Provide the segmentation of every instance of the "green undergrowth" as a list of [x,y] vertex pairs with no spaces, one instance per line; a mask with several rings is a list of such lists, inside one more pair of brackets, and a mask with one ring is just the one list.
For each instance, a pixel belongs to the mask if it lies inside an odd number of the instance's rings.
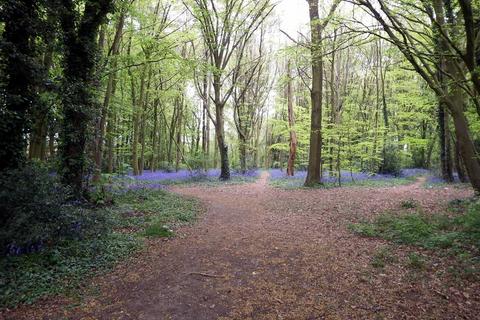
[[381,180],[362,180],[345,182],[340,185],[337,183],[325,183],[316,185],[312,187],[304,187],[304,179],[300,178],[283,178],[271,180],[269,182],[270,185],[277,188],[286,189],[327,189],[345,187],[370,187],[374,188],[391,187],[412,184],[415,180],[415,178],[409,177],[407,178],[396,178]]
[[196,200],[186,198],[161,190],[140,189],[127,191],[113,196],[113,204],[107,207],[92,209],[91,212],[104,217],[101,221],[104,225],[101,232],[97,234],[90,234],[80,239],[70,239],[47,246],[39,252],[15,256],[0,258],[0,307],[13,307],[22,303],[30,304],[41,298],[57,294],[78,293],[79,289],[88,277],[100,274],[110,269],[116,264],[142,248],[145,237],[170,237],[174,235],[172,229],[177,225],[192,222],[200,210]]
[[[441,214],[426,214],[417,209],[413,212],[393,213],[387,213],[379,216],[372,221],[353,224],[349,226],[352,231],[362,236],[380,238],[385,239],[397,244],[413,245],[455,258],[459,265],[461,265],[465,272],[478,274],[478,270],[480,259],[480,202],[471,200],[463,201],[451,201],[448,212]],[[412,253],[409,257],[411,267],[422,268],[424,264],[423,258]],[[410,203],[402,202],[401,208],[417,208]]]

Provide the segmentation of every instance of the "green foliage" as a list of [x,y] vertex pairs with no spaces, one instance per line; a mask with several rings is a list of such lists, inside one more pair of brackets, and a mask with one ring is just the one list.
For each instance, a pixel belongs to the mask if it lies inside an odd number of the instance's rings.
[[117,228],[129,228],[133,227],[142,229],[151,224],[166,224],[173,221],[185,223],[193,220],[196,216],[198,212],[198,203],[196,200],[182,197],[163,190],[151,190],[147,188],[149,187],[135,190],[129,190],[123,194],[115,198],[116,205],[111,214],[117,214]]
[[32,303],[41,297],[61,293],[78,286],[85,277],[104,270],[112,266],[116,262],[123,259],[139,247],[140,243],[136,238],[126,235],[112,233],[81,240],[72,240],[64,241],[53,247],[40,252],[16,257],[11,257],[0,260],[0,306],[14,306],[19,303]]
[[171,230],[168,226],[164,225],[161,225],[161,224],[157,222],[153,224],[148,226],[145,230],[144,235],[148,237],[172,237],[174,234],[173,230]]
[[396,145],[390,143],[384,147],[382,164],[380,170],[381,173],[388,174],[398,175],[402,167],[401,159],[402,159],[401,153]]
[[16,256],[9,256],[0,259],[0,306],[9,307],[22,303],[32,303],[42,297],[77,289],[84,279],[109,269],[118,261],[125,259],[142,245],[142,236],[154,237],[161,236],[172,237],[173,233],[168,225],[190,222],[195,218],[199,211],[197,200],[188,199],[160,190],[152,190],[143,188],[114,194],[114,206],[86,210],[85,214],[97,218],[89,224],[84,226],[83,236],[79,238],[64,238],[38,252]]
[[8,253],[13,255],[35,251],[47,244],[66,238],[78,237],[82,235],[84,228],[94,217],[87,214],[85,208],[69,202],[69,190],[59,184],[55,176],[48,173],[47,169],[31,164],[20,169],[8,171],[0,175],[0,250],[2,254]]
[[446,215],[429,215],[416,213],[396,215],[392,214],[385,214],[378,217],[371,223],[360,223],[349,226],[353,231],[359,234],[370,237],[380,237],[398,243],[416,245],[431,249],[439,248],[442,249],[450,249],[454,253],[469,252],[478,253],[480,246],[480,204],[477,202],[468,207],[465,213],[456,217],[450,217]]
[[[373,227],[373,234],[380,237],[400,243],[412,244],[416,244],[430,237],[433,233],[433,227],[428,222],[426,217],[419,214],[412,214],[399,216],[389,215],[386,214],[378,217],[375,221]],[[372,228],[367,226],[368,233],[372,234]],[[357,231],[361,232],[362,228],[360,227]]]

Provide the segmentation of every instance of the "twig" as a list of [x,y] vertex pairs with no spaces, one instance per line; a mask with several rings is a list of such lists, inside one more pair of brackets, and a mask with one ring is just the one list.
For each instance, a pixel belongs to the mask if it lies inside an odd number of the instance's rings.
[[206,277],[219,278],[225,278],[225,276],[221,275],[217,275],[205,273],[199,272],[190,272],[187,274],[192,275],[198,275]]

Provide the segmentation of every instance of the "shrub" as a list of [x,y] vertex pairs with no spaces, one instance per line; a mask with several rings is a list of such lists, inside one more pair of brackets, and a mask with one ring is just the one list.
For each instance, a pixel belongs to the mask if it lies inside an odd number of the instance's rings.
[[76,203],[69,202],[69,191],[59,183],[55,175],[49,174],[46,168],[31,164],[16,170],[5,172],[0,175],[0,255],[19,255],[25,253],[34,252],[62,238],[80,237],[87,224],[95,225],[94,221],[87,221],[91,219],[95,220],[96,217],[85,214],[86,209]]

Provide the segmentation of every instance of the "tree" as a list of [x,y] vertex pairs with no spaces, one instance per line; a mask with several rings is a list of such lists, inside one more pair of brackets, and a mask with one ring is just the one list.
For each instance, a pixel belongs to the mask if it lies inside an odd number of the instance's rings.
[[[214,124],[217,142],[220,154],[221,168],[220,180],[230,180],[230,168],[228,154],[228,148],[225,135],[225,122],[224,113],[225,107],[235,88],[240,76],[244,51],[248,42],[274,8],[269,0],[254,1],[234,0],[226,0],[220,4],[212,0],[195,0],[191,3],[183,2],[198,23],[209,55],[209,62],[213,74],[212,78],[213,96],[209,97],[215,105],[215,114],[209,112],[209,116]],[[237,56],[235,63],[231,65],[232,57],[236,52]]]
[[63,124],[61,142],[62,179],[65,184],[71,186],[76,197],[81,197],[84,190],[84,181],[87,163],[86,154],[86,147],[87,137],[98,109],[95,91],[95,70],[97,63],[98,45],[97,40],[98,30],[107,15],[112,9],[112,0],[86,0],[81,15],[77,13],[77,2],[72,0],[61,0],[60,16],[61,28],[63,33],[64,55],[63,59],[64,67],[64,80],[62,97],[63,107]]
[[[461,50],[449,33],[445,19],[444,3],[439,0],[433,1],[433,7],[407,6],[400,1],[402,8],[406,10],[412,10],[416,12],[408,12],[408,19],[406,19],[405,11],[392,10],[383,0],[371,1],[359,0],[358,4],[366,9],[381,26],[388,37],[387,39],[399,49],[415,70],[438,96],[443,97],[443,101],[452,116],[455,129],[455,133],[459,146],[459,151],[463,160],[470,180],[474,189],[480,193],[480,164],[475,146],[472,139],[467,118],[464,112],[467,108],[464,100],[459,98],[458,93],[462,91],[469,94],[474,104],[479,105],[476,95],[471,92],[468,86],[463,86],[459,80],[459,76],[471,84],[474,90],[478,92],[476,77],[472,76],[469,81],[465,75],[458,75],[458,61],[463,61],[465,67],[471,72],[472,62],[472,53],[475,57],[475,50],[472,46],[472,36],[468,12],[464,19],[466,46],[465,51]],[[424,41],[425,29],[429,30],[431,26],[426,26],[422,17],[427,16],[432,20],[438,32],[432,33],[438,36],[440,54],[447,59],[444,68],[440,68],[442,74],[449,77],[451,85],[446,88],[432,68],[435,46],[425,46]],[[430,43],[435,42],[430,38]]]
[[287,176],[294,176],[295,164],[296,155],[297,151],[297,136],[295,130],[295,118],[293,96],[293,87],[292,83],[293,81],[291,68],[291,64],[290,59],[287,64],[287,83],[286,94],[287,98],[288,118],[288,125],[290,133],[289,140],[289,155],[287,167]]
[[0,8],[0,20],[5,22],[0,48],[1,61],[0,82],[0,137],[0,171],[21,166],[25,160],[26,142],[26,135],[30,129],[31,115],[38,99],[36,88],[41,76],[37,60],[36,38],[40,27],[38,14],[39,3],[35,1],[6,0]]
[[310,48],[311,52],[312,74],[311,97],[311,125],[310,142],[309,161],[305,186],[312,186],[321,182],[322,131],[322,113],[323,91],[323,63],[322,40],[322,31],[327,25],[340,1],[334,2],[326,19],[321,23],[319,16],[318,0],[307,0],[309,7],[309,11],[311,34],[311,41]]

